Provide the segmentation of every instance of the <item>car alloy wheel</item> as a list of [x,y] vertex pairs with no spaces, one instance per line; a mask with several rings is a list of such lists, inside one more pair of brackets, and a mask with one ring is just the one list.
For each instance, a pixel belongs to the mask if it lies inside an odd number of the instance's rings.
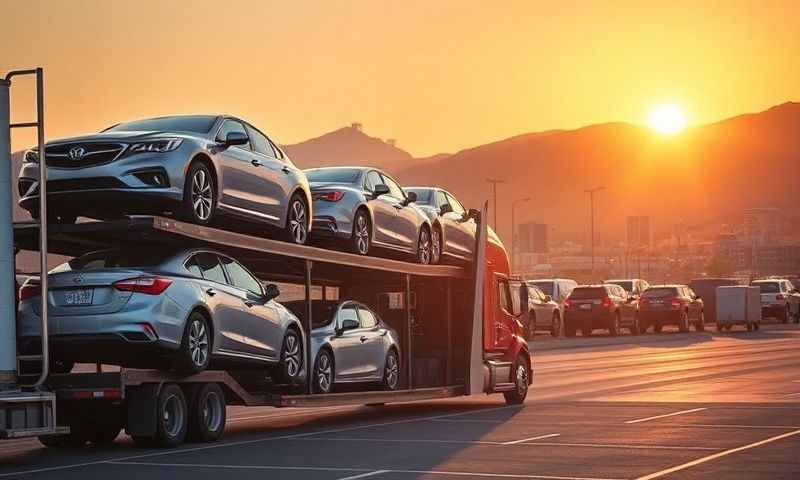
[[204,368],[208,362],[208,348],[209,344],[208,337],[208,333],[205,324],[202,320],[197,319],[191,322],[189,333],[189,350],[194,368],[200,369]]
[[551,336],[554,337],[559,337],[561,332],[561,324],[559,315],[556,313],[554,313],[552,321],[551,332]]
[[294,196],[291,201],[289,210],[288,227],[290,240],[296,244],[302,245],[306,243],[308,236],[308,224],[307,211],[304,201],[298,196]]
[[356,214],[353,231],[353,245],[355,252],[361,255],[367,255],[369,252],[371,240],[371,234],[369,220],[367,214],[362,210]]
[[333,383],[333,364],[330,353],[326,350],[321,350],[317,358],[314,377],[315,381],[315,387],[316,393],[330,393]]
[[281,357],[283,381],[292,384],[296,383],[302,371],[303,361],[303,351],[299,334],[294,329],[289,329],[284,339]]
[[429,230],[425,227],[423,227],[420,232],[417,255],[420,264],[427,265],[431,263],[431,238]]
[[438,228],[434,228],[431,235],[431,257],[430,264],[439,264],[443,250],[442,245],[442,236],[440,231]]
[[387,354],[384,371],[384,388],[387,390],[395,390],[398,386],[400,374],[399,371],[399,365],[397,355],[394,350],[390,350]]
[[194,214],[199,221],[205,222],[209,220],[212,214],[213,198],[213,186],[208,174],[204,167],[194,171],[191,181],[190,197]]

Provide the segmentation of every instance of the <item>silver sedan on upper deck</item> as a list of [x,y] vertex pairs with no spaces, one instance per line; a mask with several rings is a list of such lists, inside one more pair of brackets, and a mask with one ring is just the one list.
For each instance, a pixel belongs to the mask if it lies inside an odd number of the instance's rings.
[[[104,218],[132,214],[174,212],[185,220],[202,225],[210,223],[217,215],[222,214],[260,223],[282,230],[288,241],[304,244],[311,226],[310,193],[305,176],[279,147],[252,125],[239,119],[223,115],[191,115],[162,117],[121,123],[99,133],[48,142],[45,148],[48,177],[49,220],[72,223],[78,215]],[[18,180],[19,204],[36,218],[39,214],[39,152],[35,149],[26,151]]]
[[452,194],[438,187],[406,187],[405,192],[415,194],[417,198],[416,203],[429,217],[433,225],[432,236],[432,263],[439,263],[441,258],[446,258],[462,262],[471,262],[475,248],[477,225],[475,221],[478,212],[474,210],[468,211]]
[[345,241],[353,252],[362,255],[367,255],[376,247],[414,255],[419,263],[428,264],[432,262],[431,223],[426,214],[415,204],[416,197],[414,193],[406,193],[398,183],[385,172],[369,167],[330,167],[305,170],[312,192],[314,214],[313,221],[313,233],[316,239],[337,239]]

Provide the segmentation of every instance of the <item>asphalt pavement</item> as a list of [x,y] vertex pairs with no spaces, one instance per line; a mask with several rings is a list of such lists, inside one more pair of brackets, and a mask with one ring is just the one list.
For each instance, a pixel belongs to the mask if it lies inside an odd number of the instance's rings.
[[794,479],[800,478],[800,329],[797,325],[766,325],[761,332],[668,333],[660,335],[533,340],[534,384],[525,406],[508,407],[499,395],[377,407],[336,407],[312,409],[231,408],[225,437],[215,444],[189,444],[174,450],[139,450],[122,434],[112,447],[59,450],[43,448],[34,439],[0,443],[0,478],[39,479],[196,479],[200,478],[321,480],[500,479]]

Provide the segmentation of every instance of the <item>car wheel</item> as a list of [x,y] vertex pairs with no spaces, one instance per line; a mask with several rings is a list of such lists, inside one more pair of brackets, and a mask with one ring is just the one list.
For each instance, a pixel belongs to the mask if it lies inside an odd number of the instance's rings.
[[294,328],[289,328],[284,338],[281,350],[280,361],[279,379],[283,384],[297,385],[299,382],[303,367],[303,347],[300,335]]
[[202,314],[196,311],[189,316],[187,321],[181,346],[177,354],[176,365],[178,370],[189,373],[197,373],[206,369],[209,365],[211,348],[210,331],[206,317]]
[[620,334],[620,314],[617,312],[614,316],[612,322],[609,327],[609,332],[611,336],[616,336]]
[[679,331],[683,333],[688,332],[689,330],[689,320],[688,315],[685,311],[681,313],[681,316],[679,322]]
[[383,389],[389,391],[393,391],[397,389],[400,381],[400,369],[398,356],[396,351],[392,348],[388,352],[386,356],[383,376],[382,385]]
[[556,312],[554,312],[552,321],[551,330],[551,336],[557,338],[561,335],[561,323],[559,314]]
[[194,386],[189,397],[189,412],[187,438],[193,442],[202,442],[206,443],[218,440],[224,432],[226,421],[226,406],[224,390],[216,383],[206,383]]
[[213,178],[208,166],[203,163],[196,162],[192,164],[190,168],[184,183],[183,202],[181,210],[181,217],[185,220],[195,224],[206,225],[212,221],[216,208],[216,203],[217,197]]
[[629,330],[631,335],[638,335],[641,333],[641,329],[640,322],[638,314],[635,314],[634,317],[633,322]]
[[699,318],[695,324],[695,330],[699,332],[704,332],[705,330],[705,321],[704,312],[701,312]]
[[357,211],[354,220],[353,227],[353,231],[351,239],[353,252],[360,255],[368,255],[371,245],[371,224],[368,213],[364,209]]
[[515,386],[514,390],[504,392],[504,395],[507,405],[520,405],[524,402],[528,392],[529,382],[529,373],[526,359],[524,358],[524,354],[520,353],[517,357],[514,364],[512,372],[513,376],[512,380]]
[[786,324],[789,320],[791,316],[790,307],[787,305],[785,310],[781,318],[781,323]]
[[323,394],[331,392],[334,381],[334,361],[332,355],[328,349],[321,349],[315,361],[313,383],[314,393],[319,393]]
[[749,332],[753,331],[753,326],[752,322],[747,322],[746,325],[746,330]]
[[660,334],[661,333],[663,329],[663,325],[659,322],[656,322],[654,325],[654,333]]
[[431,236],[430,231],[427,226],[423,226],[420,231],[417,248],[417,259],[420,264],[427,265],[431,263]]
[[443,251],[443,241],[441,230],[436,226],[431,233],[431,264],[438,264],[440,263]]
[[564,332],[566,337],[571,338],[575,337],[576,333],[576,328],[574,324],[567,318],[565,318],[564,325]]
[[285,235],[286,239],[292,243],[300,245],[304,245],[308,238],[308,208],[301,194],[297,193],[291,197],[288,210]]

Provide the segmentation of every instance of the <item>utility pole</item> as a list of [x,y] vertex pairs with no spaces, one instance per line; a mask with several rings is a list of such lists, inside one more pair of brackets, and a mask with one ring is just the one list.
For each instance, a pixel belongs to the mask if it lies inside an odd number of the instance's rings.
[[511,249],[512,259],[511,264],[513,269],[517,259],[516,251],[517,247],[516,234],[515,209],[519,203],[527,202],[531,200],[530,196],[524,198],[515,200],[512,202],[511,221],[512,232],[511,239]]
[[595,271],[595,226],[594,203],[594,194],[605,189],[604,185],[593,188],[584,190],[585,193],[589,193],[590,197],[590,223],[591,253],[591,271],[592,281],[594,281]]
[[[498,212],[497,203],[497,184],[505,183],[505,181],[500,179],[495,179],[489,178],[485,180],[492,184],[493,196],[493,210],[494,220],[493,225],[496,231],[498,229],[497,218],[497,210]],[[512,236],[513,238],[513,231]]]

